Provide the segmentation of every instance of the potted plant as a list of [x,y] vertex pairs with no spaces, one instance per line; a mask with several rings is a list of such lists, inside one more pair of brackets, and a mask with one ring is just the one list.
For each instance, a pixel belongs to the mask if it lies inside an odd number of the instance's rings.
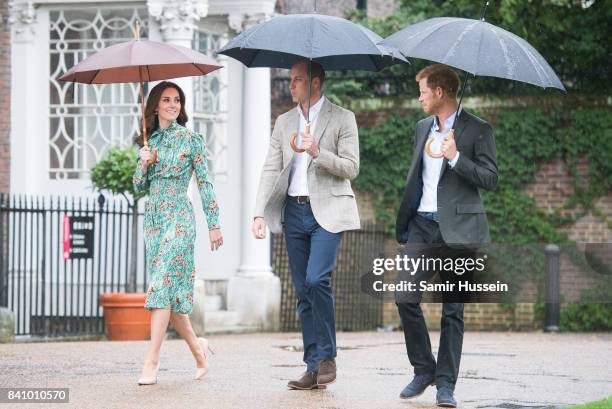
[[94,187],[97,191],[107,190],[114,194],[120,194],[125,197],[132,214],[130,253],[130,262],[126,292],[104,293],[100,294],[100,303],[104,309],[104,317],[107,337],[111,340],[144,340],[150,338],[150,312],[144,309],[146,293],[136,293],[137,255],[138,201],[144,196],[135,193],[133,186],[132,179],[137,160],[137,153],[132,147],[125,148],[113,147],[91,170],[90,176]]

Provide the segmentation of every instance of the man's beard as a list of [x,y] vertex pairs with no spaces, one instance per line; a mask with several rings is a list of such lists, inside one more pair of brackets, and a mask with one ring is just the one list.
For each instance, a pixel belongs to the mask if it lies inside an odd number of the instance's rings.
[[426,113],[431,114],[436,114],[439,110],[442,105],[442,101],[438,100],[434,100],[429,103],[428,109],[426,112]]

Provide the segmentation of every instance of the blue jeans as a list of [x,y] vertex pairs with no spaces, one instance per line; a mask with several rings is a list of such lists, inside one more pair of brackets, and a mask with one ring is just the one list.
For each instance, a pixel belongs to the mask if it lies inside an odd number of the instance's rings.
[[304,355],[303,359],[307,366],[307,371],[318,371],[319,361],[336,358],[336,341],[334,303],[331,281],[331,276],[342,235],[342,233],[331,233],[319,226],[313,214],[309,203],[300,204],[288,197],[286,202],[283,228],[288,254],[293,283],[298,299],[297,308],[300,317],[304,347]]

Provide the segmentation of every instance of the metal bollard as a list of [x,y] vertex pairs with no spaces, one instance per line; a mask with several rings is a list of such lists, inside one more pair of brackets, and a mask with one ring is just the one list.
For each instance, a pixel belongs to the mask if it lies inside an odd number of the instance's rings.
[[546,258],[546,269],[545,286],[546,298],[545,323],[544,332],[559,332],[560,310],[560,250],[559,245],[549,244],[544,247]]

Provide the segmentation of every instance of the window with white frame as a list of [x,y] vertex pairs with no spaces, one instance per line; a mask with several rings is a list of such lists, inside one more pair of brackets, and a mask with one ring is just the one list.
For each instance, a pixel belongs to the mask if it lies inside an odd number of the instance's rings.
[[49,179],[77,179],[87,177],[90,168],[98,162],[112,145],[129,146],[139,131],[140,105],[138,84],[107,84],[91,85],[60,82],[58,78],[69,69],[90,55],[106,47],[133,39],[136,21],[141,19],[143,26],[141,37],[147,38],[146,9],[124,5],[120,7],[75,8],[67,7],[50,11],[50,33],[49,50],[50,54],[49,149]]
[[[227,176],[227,69],[221,69],[204,76],[194,77],[194,99],[193,122],[194,130],[202,134],[206,139],[207,157],[212,178],[217,182],[226,180]],[[209,32],[201,30],[194,31],[193,48],[217,60],[221,65],[225,65],[225,56],[215,55],[215,51],[219,50],[227,41],[227,35]]]

